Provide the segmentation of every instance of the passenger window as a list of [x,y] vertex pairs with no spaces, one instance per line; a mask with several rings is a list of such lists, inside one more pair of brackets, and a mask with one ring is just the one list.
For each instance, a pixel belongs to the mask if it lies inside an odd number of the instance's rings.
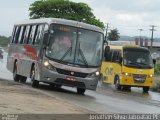
[[116,52],[115,50],[112,57],[112,61],[115,62],[119,62],[120,58],[120,51],[116,50]]
[[18,39],[18,43],[22,42],[21,41],[23,30],[24,27],[22,26],[20,30]]
[[111,62],[112,60],[112,58],[113,50],[110,50],[110,51],[105,59],[105,61]]
[[26,25],[25,27],[24,25],[23,30],[21,37],[20,44],[23,44],[24,37],[26,29]]
[[34,44],[38,45],[39,43],[40,45],[42,37],[43,29],[44,25],[39,25],[37,29],[37,32],[36,32]]
[[21,26],[19,26],[16,31],[14,39],[14,43],[18,43],[19,33],[20,35]]
[[32,26],[27,26],[24,34],[23,43],[26,44],[28,43],[29,34],[31,27]]
[[12,37],[11,41],[12,39],[11,43],[15,42],[14,41],[17,28],[17,27],[16,25],[13,29]]
[[36,26],[34,24],[34,27],[33,25],[29,36],[29,40],[28,44],[32,44],[34,40],[35,30],[36,32]]

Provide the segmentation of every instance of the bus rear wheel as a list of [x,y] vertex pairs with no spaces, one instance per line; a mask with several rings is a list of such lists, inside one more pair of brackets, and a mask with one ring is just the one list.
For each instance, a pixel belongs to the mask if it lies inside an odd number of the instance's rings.
[[26,83],[27,77],[23,76],[20,76],[20,82],[22,83]]
[[148,93],[149,89],[149,87],[143,87],[143,93]]
[[116,76],[115,79],[115,86],[116,90],[121,90],[122,86],[120,85],[120,81],[118,76]]
[[39,85],[39,81],[35,80],[35,67],[33,67],[31,71],[31,86],[37,88]]
[[81,88],[77,88],[77,94],[84,95],[86,89]]
[[20,75],[17,74],[17,67],[15,63],[13,74],[13,78],[15,82],[19,82],[20,78]]

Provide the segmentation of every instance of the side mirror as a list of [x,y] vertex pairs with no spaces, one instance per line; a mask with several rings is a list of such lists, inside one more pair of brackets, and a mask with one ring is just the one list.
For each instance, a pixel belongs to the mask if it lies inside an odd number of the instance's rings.
[[153,59],[153,63],[155,66],[156,62],[156,59]]
[[107,58],[110,51],[110,47],[108,46],[106,46],[104,52],[104,57]]
[[122,64],[123,58],[121,56],[119,61],[120,63],[121,64]]
[[43,43],[45,46],[49,44],[49,33],[48,32],[44,33],[43,42]]

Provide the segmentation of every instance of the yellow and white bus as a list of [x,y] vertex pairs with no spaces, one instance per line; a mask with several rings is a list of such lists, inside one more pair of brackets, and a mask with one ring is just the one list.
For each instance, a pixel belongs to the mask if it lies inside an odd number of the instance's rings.
[[109,46],[109,50],[105,50],[104,57],[101,68],[102,77],[102,81],[105,83],[107,83],[114,84],[116,89],[118,90],[125,89],[129,89],[132,87],[141,87],[143,88],[143,92],[148,92],[149,88],[152,86],[153,82],[154,68],[155,60],[152,60],[150,52],[147,48],[142,47],[134,45],[125,45],[121,46]]

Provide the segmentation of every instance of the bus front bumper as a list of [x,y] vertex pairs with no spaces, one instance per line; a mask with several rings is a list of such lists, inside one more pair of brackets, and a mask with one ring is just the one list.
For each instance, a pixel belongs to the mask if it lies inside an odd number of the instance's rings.
[[128,76],[122,75],[120,82],[121,85],[124,86],[122,85],[127,86],[140,87],[151,87],[153,84],[153,79],[154,81],[153,77],[151,78],[146,77],[146,80],[145,78],[144,82],[139,81],[139,82],[134,80],[133,76]]
[[[52,83],[58,84],[66,86],[81,88],[92,90],[96,90],[98,82],[98,79],[99,81],[100,77],[85,77],[85,78],[70,76],[66,75],[57,73],[57,72],[49,70],[50,69],[43,68],[41,72],[40,78],[40,82],[49,83],[49,84]],[[75,78],[71,80],[68,80],[68,76],[69,77]]]

